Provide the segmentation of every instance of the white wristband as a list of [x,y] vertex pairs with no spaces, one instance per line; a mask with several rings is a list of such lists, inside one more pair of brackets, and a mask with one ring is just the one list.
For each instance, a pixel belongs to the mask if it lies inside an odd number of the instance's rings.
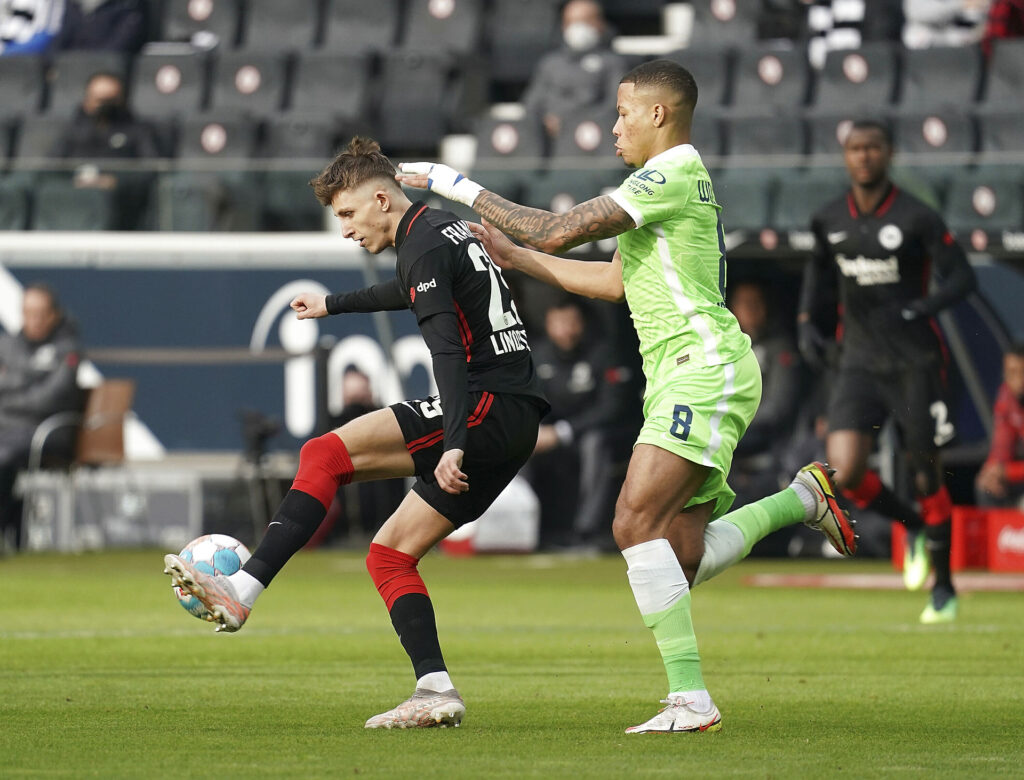
[[450,167],[442,164],[423,162],[399,164],[402,172],[409,174],[428,174],[428,190],[451,200],[472,207],[478,195],[484,188]]

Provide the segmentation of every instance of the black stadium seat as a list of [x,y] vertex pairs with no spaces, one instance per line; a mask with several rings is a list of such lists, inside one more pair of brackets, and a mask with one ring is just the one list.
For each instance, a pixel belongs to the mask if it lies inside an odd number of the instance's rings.
[[848,184],[844,169],[834,168],[830,169],[812,169],[802,175],[790,175],[781,177],[776,191],[771,226],[778,230],[809,231],[812,215],[825,204],[840,196]]
[[0,121],[35,113],[39,111],[42,105],[44,78],[44,64],[42,58],[28,55],[0,57]]
[[245,30],[241,40],[248,50],[266,52],[293,51],[306,51],[316,42],[318,22],[318,0],[291,0],[284,2],[277,0],[247,0],[247,12],[245,16]]
[[776,184],[771,174],[765,170],[762,175],[752,176],[749,171],[730,171],[726,170],[712,175],[716,200],[722,206],[721,218],[724,231],[728,233],[734,230],[758,231],[768,226],[770,218],[771,197]]
[[843,152],[843,145],[853,119],[857,117],[857,113],[838,113],[809,114],[805,119],[807,127],[808,143],[808,151],[812,156],[837,165],[841,163],[841,156]]
[[392,47],[397,37],[398,22],[400,18],[399,0],[374,0],[370,2],[363,0],[326,0],[324,49],[337,53],[353,54],[371,51],[385,51]]
[[163,39],[170,41],[189,41],[205,48],[211,48],[219,44],[222,49],[235,47],[238,39],[240,12],[239,0],[163,0]]
[[884,110],[891,101],[894,93],[896,70],[896,51],[893,45],[885,42],[872,42],[852,51],[840,50],[828,52],[824,67],[818,79],[814,103],[815,112],[848,112]]
[[285,71],[286,61],[283,55],[246,52],[228,52],[220,55],[214,63],[211,85],[210,110],[215,111],[237,111],[259,116],[268,116],[276,113],[281,109],[285,95]]
[[666,53],[664,57],[683,65],[693,76],[698,88],[698,110],[707,113],[718,113],[730,98],[731,55],[727,48],[706,49],[696,48],[689,48]]
[[784,155],[798,156],[805,153],[804,127],[799,117],[792,115],[780,116],[764,115],[737,117],[722,121],[725,132],[727,150],[730,156]]
[[434,52],[439,50],[460,54],[466,54],[477,51],[480,39],[483,5],[482,0],[409,0],[405,13],[403,30],[401,36],[401,45],[403,49]]
[[253,157],[256,150],[257,138],[257,128],[253,122],[247,119],[230,116],[221,117],[210,116],[206,117],[191,117],[182,122],[178,142],[178,158],[185,163],[215,160],[245,160]]
[[333,155],[339,142],[339,125],[334,121],[320,117],[305,117],[297,115],[290,115],[269,120],[265,123],[261,154],[265,157],[281,159],[303,158],[321,160]]
[[902,111],[894,117],[893,125],[895,150],[900,153],[923,154],[945,153],[967,155],[975,150],[975,136],[972,119],[966,112],[947,108],[933,111]]
[[540,57],[560,46],[559,3],[555,0],[494,0],[491,10],[486,19],[488,43],[487,47],[491,78],[498,81],[527,82]]
[[977,100],[982,74],[982,61],[978,47],[964,46],[905,50],[902,55],[901,82],[898,101],[902,108],[915,110],[926,109],[932,110],[942,107],[965,107]]
[[978,112],[976,117],[979,124],[980,152],[979,162],[983,164],[999,164],[1006,161],[1007,153],[1014,155],[1019,163],[1024,151],[1024,125],[1020,108],[1015,111],[1009,108],[997,110],[994,106],[992,110]]
[[487,118],[479,119],[474,130],[477,142],[475,163],[472,172],[473,178],[486,188],[514,201],[518,201],[525,183],[546,167],[546,135],[537,117],[528,116],[517,120]]
[[86,84],[93,75],[100,72],[109,72],[125,78],[127,71],[127,61],[125,55],[116,52],[102,51],[69,51],[58,54],[51,61],[47,74],[49,89],[48,111],[51,115],[64,116],[71,116],[80,105],[83,98]]
[[198,112],[204,105],[207,83],[207,63],[205,54],[199,53],[184,54],[140,54],[135,61],[129,94],[130,105],[136,115],[143,118],[185,116]]
[[385,56],[379,85],[376,91],[380,96],[376,123],[382,145],[389,154],[394,154],[393,149],[430,151],[434,149],[448,128],[448,117],[452,110],[450,85],[452,81],[453,62],[449,56],[397,51]]
[[30,197],[28,189],[23,182],[11,177],[0,178],[0,231],[23,230],[28,227],[30,208]]
[[34,117],[30,116],[25,118],[15,127],[13,150],[13,157],[17,160],[40,158],[46,159],[52,157],[53,147],[68,127],[74,120],[70,117]]
[[371,86],[371,60],[367,54],[349,54],[327,50],[300,55],[295,62],[288,110],[292,113],[308,116],[336,117],[350,123],[364,123],[368,120],[367,116]]
[[72,184],[70,176],[41,176],[35,189],[34,206],[32,213],[31,227],[35,230],[64,230],[85,231],[113,229],[115,220],[114,191],[91,188],[77,188]]
[[693,28],[690,45],[711,45],[720,44],[741,47],[756,41],[757,18],[762,6],[761,0],[692,0],[693,14]]
[[806,52],[801,48],[759,47],[740,48],[735,65],[734,90],[732,102],[732,113],[762,113],[766,107],[784,111],[803,106],[807,99],[809,67]]
[[952,180],[946,201],[945,220],[952,231],[966,233],[975,229],[992,231],[1024,229],[1024,195],[1019,171],[986,169],[970,173],[964,172]]
[[613,106],[583,109],[563,117],[559,134],[555,139],[552,154],[553,158],[596,157],[603,161],[609,161],[615,157],[615,138],[611,132],[616,120],[617,114]]
[[994,41],[992,52],[988,66],[985,93],[985,102],[995,110],[1009,107],[1024,108],[1024,39],[1003,39]]

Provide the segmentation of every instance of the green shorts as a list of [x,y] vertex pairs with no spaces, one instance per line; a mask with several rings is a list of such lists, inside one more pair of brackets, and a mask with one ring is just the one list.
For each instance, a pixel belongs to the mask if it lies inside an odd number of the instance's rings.
[[636,443],[650,444],[671,452],[691,462],[711,467],[712,471],[696,495],[688,502],[688,506],[714,501],[713,519],[727,513],[736,495],[726,483],[735,447],[755,415],[761,398],[762,386],[760,368],[752,351],[748,351],[744,356],[732,363],[664,372],[648,385],[644,400],[644,423]]

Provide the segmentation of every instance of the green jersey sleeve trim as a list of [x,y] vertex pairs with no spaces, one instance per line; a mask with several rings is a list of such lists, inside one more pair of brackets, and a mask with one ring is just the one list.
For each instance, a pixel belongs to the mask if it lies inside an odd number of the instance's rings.
[[642,227],[645,223],[643,215],[634,204],[629,201],[618,189],[609,195],[615,202],[625,210],[634,221],[636,228]]

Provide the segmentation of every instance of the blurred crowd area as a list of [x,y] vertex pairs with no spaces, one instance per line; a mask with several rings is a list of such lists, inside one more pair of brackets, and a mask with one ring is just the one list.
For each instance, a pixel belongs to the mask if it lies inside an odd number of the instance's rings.
[[307,179],[354,133],[372,135],[394,159],[441,158],[511,199],[559,212],[620,182],[624,171],[612,152],[616,84],[630,66],[657,55],[678,60],[693,72],[701,91],[692,138],[715,177],[727,229],[749,231],[752,244],[771,251],[787,244],[787,231],[803,231],[820,192],[842,186],[839,151],[850,118],[867,115],[885,118],[894,125],[900,182],[940,208],[953,230],[977,234],[974,249],[1002,243],[1002,231],[1024,231],[1024,125],[1024,42],[1011,39],[1024,30],[1024,12],[1018,0],[695,0],[691,3],[612,0],[603,3],[545,0],[317,0],[8,0],[0,12],[0,229],[319,230],[325,215],[308,190]]

